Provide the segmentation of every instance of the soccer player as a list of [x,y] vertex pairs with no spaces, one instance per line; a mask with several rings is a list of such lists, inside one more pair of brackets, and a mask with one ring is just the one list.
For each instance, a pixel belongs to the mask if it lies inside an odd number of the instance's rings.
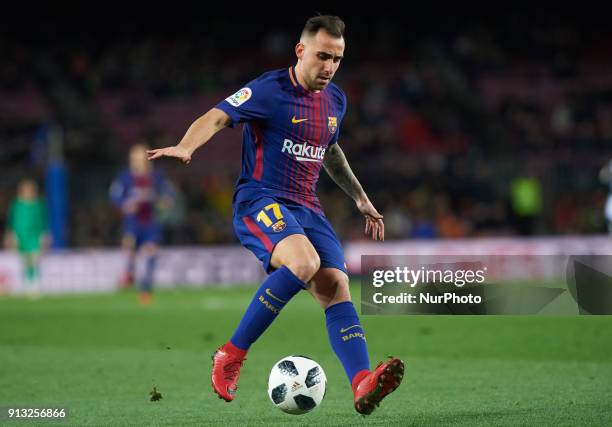
[[324,310],[330,343],[343,366],[353,389],[355,410],[363,414],[370,414],[383,398],[398,387],[403,377],[404,365],[400,359],[392,358],[371,371],[364,332],[350,297],[348,276],[341,245],[326,218],[315,192],[319,172],[322,166],[337,184],[355,201],[357,208],[365,217],[365,232],[375,240],[384,240],[383,216],[378,213],[354,175],[338,143],[341,123],[346,111],[346,95],[331,81],[344,55],[344,23],[336,16],[316,16],[308,20],[295,49],[297,65],[265,73],[220,103],[194,122],[178,145],[149,151],[149,158],[175,157],[189,164],[193,152],[222,128],[244,122],[242,170],[236,185],[233,203],[235,231],[242,244],[258,257],[269,275],[259,288],[230,340],[220,347],[213,355],[212,382],[214,391],[227,402],[235,398],[240,370],[248,350],[293,296],[303,289],[308,290]]
[[146,305],[152,303],[152,287],[160,232],[159,225],[155,218],[155,209],[167,209],[173,202],[174,192],[171,186],[160,171],[153,169],[151,164],[147,159],[147,145],[137,144],[131,147],[129,153],[129,169],[122,171],[111,185],[110,192],[111,201],[122,211],[124,233],[121,245],[128,250],[128,259],[121,285],[126,288],[133,284],[135,276],[136,255],[142,254],[145,258],[145,272],[139,284],[139,300],[141,304]]
[[49,241],[47,214],[45,202],[40,198],[37,183],[30,179],[23,179],[18,185],[16,199],[10,204],[8,219],[8,228],[5,239],[7,247],[16,248],[20,253],[25,265],[26,293],[34,295],[38,293],[40,251],[47,246]]

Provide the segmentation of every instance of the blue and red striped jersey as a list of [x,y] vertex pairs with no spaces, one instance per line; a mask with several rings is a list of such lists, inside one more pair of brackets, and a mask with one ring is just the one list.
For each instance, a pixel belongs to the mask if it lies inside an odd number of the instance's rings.
[[293,201],[322,214],[322,209],[316,193],[316,187],[325,152],[328,146],[337,142],[341,123],[346,111],[346,97],[342,90],[330,82],[324,90],[315,93],[302,87],[296,79],[294,67],[265,73],[216,106],[230,116],[233,125],[243,122],[242,170],[236,185],[235,199],[237,203],[262,195],[268,195]]
[[133,204],[133,212],[124,213],[126,222],[135,222],[142,225],[150,224],[154,222],[155,204],[163,197],[173,200],[175,195],[171,185],[160,171],[154,170],[147,174],[139,175],[133,173],[128,169],[124,169],[113,182],[109,191],[112,202],[118,207],[124,211],[129,204]]

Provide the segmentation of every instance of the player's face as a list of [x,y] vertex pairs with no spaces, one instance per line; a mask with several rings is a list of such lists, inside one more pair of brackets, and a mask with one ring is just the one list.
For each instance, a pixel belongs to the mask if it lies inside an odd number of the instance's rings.
[[18,190],[19,197],[26,200],[32,200],[36,198],[38,194],[38,190],[36,185],[33,181],[27,180],[21,183]]
[[298,62],[303,80],[309,90],[323,90],[329,83],[338,69],[344,53],[345,43],[343,38],[336,38],[330,35],[325,30],[319,30],[315,36],[305,38],[298,43],[296,47],[296,54],[298,58]]
[[150,163],[147,159],[146,148],[143,146],[134,146],[130,151],[129,159],[130,167],[131,171],[137,174],[142,174],[148,172],[150,169]]

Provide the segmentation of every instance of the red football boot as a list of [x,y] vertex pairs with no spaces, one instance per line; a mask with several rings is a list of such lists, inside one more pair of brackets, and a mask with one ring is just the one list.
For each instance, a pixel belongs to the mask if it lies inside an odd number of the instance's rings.
[[134,276],[132,273],[126,272],[121,276],[119,284],[121,289],[128,289],[133,287],[134,285]]
[[139,295],[139,303],[144,306],[151,305],[153,301],[153,296],[151,292],[140,292]]
[[400,384],[403,378],[404,370],[404,362],[398,358],[391,357],[388,361],[379,363],[375,370],[366,375],[357,385],[354,392],[354,404],[355,408],[360,414],[367,415],[371,414],[380,403],[383,398],[395,390]]
[[232,401],[235,397],[236,392],[238,388],[237,385],[240,374],[240,370],[244,361],[247,351],[238,348],[229,342],[218,348],[212,356],[212,370],[211,379],[213,390],[220,398],[228,402]]

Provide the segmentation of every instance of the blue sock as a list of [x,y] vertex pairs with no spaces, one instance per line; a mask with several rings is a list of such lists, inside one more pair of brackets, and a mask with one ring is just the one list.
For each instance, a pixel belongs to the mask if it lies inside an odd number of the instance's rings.
[[152,290],[153,279],[156,261],[156,256],[148,256],[146,259],[145,274],[142,283],[141,287],[141,291],[147,292],[151,292]]
[[348,378],[351,383],[356,374],[365,370],[369,370],[369,359],[364,331],[361,326],[357,313],[351,301],[346,301],[329,306],[325,311],[326,321],[330,343],[334,351],[341,362]]
[[273,321],[281,310],[289,300],[301,290],[306,288],[306,284],[296,277],[285,265],[268,276],[256,293],[246,311],[231,339],[232,344],[240,349],[246,350],[257,340]]

